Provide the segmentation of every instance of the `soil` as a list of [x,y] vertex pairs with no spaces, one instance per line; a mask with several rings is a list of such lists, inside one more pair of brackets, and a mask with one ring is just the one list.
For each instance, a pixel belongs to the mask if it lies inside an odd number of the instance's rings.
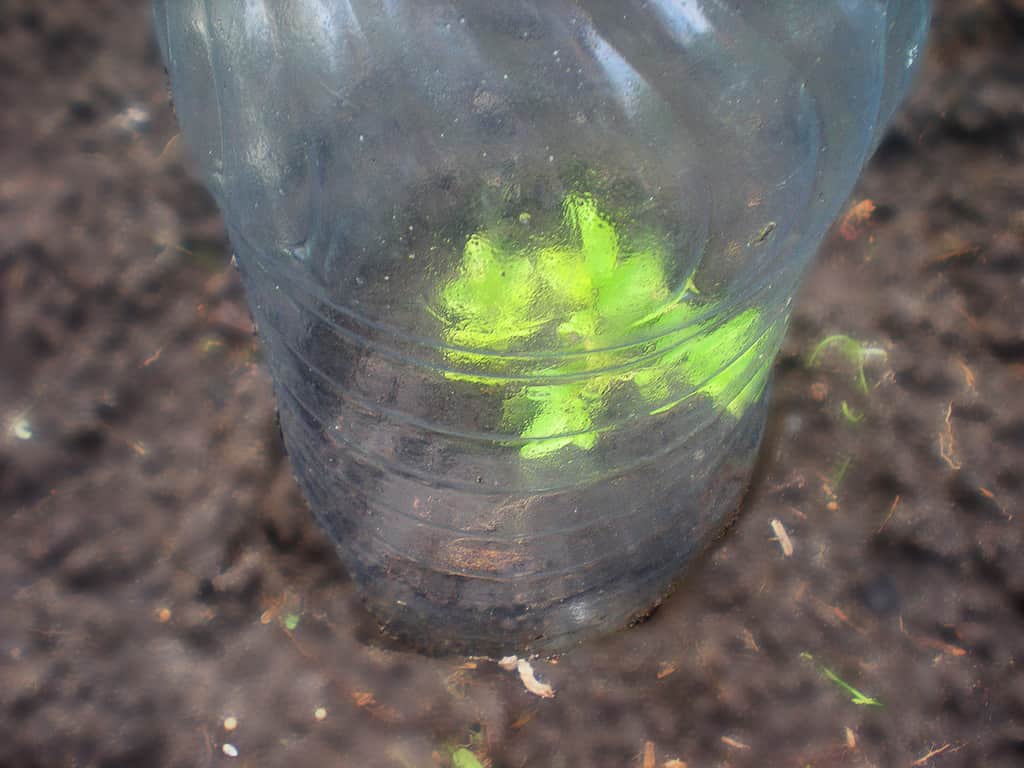
[[[144,0],[8,0],[0,10],[0,474],[0,766],[358,766],[362,768],[445,766],[460,743],[492,766],[794,766],[1024,766],[1024,570],[1021,566],[1024,465],[1024,7],[1020,0],[938,1],[933,36],[918,86],[852,197],[857,212],[830,236],[804,286],[776,372],[770,429],[757,478],[737,524],[646,623],[532,668],[556,695],[491,662],[421,657],[383,643],[331,548],[303,506],[281,446],[271,391],[215,207],[186,171]],[[820,340],[843,333],[885,352],[868,355],[866,395],[856,384],[855,368],[833,344],[807,365]]]

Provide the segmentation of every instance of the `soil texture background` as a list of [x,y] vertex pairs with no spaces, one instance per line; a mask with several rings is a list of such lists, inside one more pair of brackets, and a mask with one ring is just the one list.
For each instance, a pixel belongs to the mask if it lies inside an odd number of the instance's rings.
[[[270,386],[216,209],[186,170],[145,0],[9,0],[0,4],[0,600],[0,764],[3,768],[272,766],[447,767],[458,744],[494,768],[982,766],[1024,766],[1024,504],[1024,5],[1018,0],[938,1],[927,59],[914,90],[804,284],[776,372],[770,429],[757,478],[738,523],[648,622],[533,668],[556,696],[542,699],[493,662],[423,658],[384,644],[296,489],[279,437]],[[807,364],[818,343],[841,333],[869,347],[866,395],[856,384],[856,366],[833,346]]]

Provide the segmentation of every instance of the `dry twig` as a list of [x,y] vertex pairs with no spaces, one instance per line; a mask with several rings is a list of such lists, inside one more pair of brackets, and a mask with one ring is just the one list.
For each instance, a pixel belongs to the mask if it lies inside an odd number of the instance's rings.
[[791,557],[794,552],[794,547],[791,539],[783,524],[777,519],[771,520],[771,527],[780,546],[785,557]]

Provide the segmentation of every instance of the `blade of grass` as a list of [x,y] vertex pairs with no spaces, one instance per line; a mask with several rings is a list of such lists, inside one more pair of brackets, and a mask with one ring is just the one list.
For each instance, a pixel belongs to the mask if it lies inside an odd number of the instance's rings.
[[851,696],[851,702],[856,705],[865,706],[883,707],[883,704],[877,699],[865,694],[844,680],[831,669],[817,662],[811,654],[805,651],[800,653],[800,657],[815,664],[824,676]]

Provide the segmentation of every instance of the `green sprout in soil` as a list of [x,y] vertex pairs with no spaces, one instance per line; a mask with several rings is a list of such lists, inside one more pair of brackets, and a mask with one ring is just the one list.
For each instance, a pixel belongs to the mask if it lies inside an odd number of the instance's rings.
[[451,756],[451,760],[452,768],[483,768],[483,765],[474,753],[465,747],[460,747],[452,751]]
[[483,730],[473,729],[469,734],[467,741],[462,743],[452,741],[445,746],[450,758],[451,768],[484,768],[485,763],[477,756],[477,751],[482,751],[484,742]]
[[815,367],[826,351],[834,350],[844,358],[853,369],[857,386],[864,395],[869,395],[869,387],[865,372],[865,366],[868,361],[875,359],[885,360],[888,355],[884,349],[869,346],[865,343],[844,334],[835,334],[827,337],[817,344],[807,361],[808,367]]
[[[582,349],[591,354],[573,355],[542,369],[543,377],[560,377],[564,383],[524,385],[504,400],[503,422],[525,440],[519,451],[525,459],[543,458],[571,445],[586,451],[594,447],[600,434],[599,417],[606,411],[612,390],[629,383],[651,407],[651,415],[669,411],[691,395],[673,400],[672,394],[695,386],[718,407],[738,419],[763,391],[772,364],[771,333],[764,331],[760,310],[751,307],[714,326],[718,303],[700,299],[691,273],[673,294],[668,277],[667,238],[628,237],[602,212],[591,195],[571,193],[564,198],[560,231],[524,240],[502,226],[475,233],[467,240],[456,276],[441,288],[437,313],[449,351],[448,359],[459,367],[448,378],[496,386],[508,386],[509,358],[501,355],[532,342],[534,347]],[[641,364],[622,367],[614,350],[644,340]],[[615,368],[615,375],[587,374],[587,370]],[[532,217],[520,216],[518,221],[528,224]]]
[[863,412],[859,411],[848,404],[847,400],[842,400],[840,410],[843,417],[846,421],[852,424],[857,424],[863,421],[865,419]]
[[837,466],[829,480],[830,487],[837,492],[845,479],[852,464],[853,456],[846,456]]
[[829,668],[816,662],[813,656],[808,652],[804,651],[799,655],[803,659],[815,663],[825,677],[835,684],[851,696],[851,702],[857,705],[866,706],[883,707],[882,703],[878,700],[863,693],[842,679],[833,671]]

